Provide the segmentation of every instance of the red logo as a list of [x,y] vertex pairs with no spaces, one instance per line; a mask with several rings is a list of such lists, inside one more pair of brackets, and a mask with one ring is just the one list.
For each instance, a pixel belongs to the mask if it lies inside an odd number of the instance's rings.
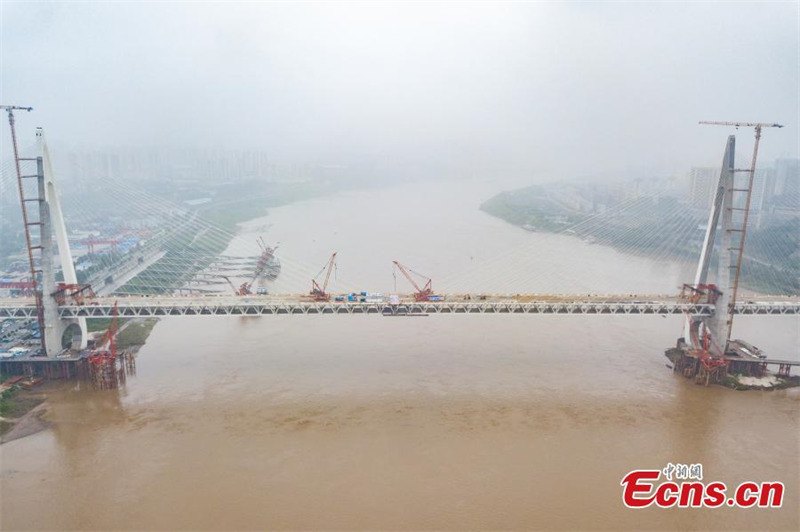
[[[718,508],[724,506],[746,508],[754,507],[763,508],[780,508],[783,502],[784,484],[778,481],[757,483],[749,481],[741,483],[729,496],[726,484],[720,481],[702,482],[702,465],[696,464],[690,466],[669,464],[664,470],[633,470],[621,480],[623,503],[629,508],[644,508],[654,505],[663,508],[677,507],[682,508]],[[671,479],[674,471],[676,480],[687,480],[679,483]],[[659,482],[663,473],[666,481]]]

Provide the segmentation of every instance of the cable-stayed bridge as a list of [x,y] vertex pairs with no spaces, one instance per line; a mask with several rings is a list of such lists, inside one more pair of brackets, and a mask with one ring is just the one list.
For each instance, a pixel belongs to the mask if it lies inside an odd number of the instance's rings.
[[[588,217],[536,242],[537,248],[521,246],[491,258],[442,283],[448,290],[434,294],[429,281],[422,290],[400,264],[395,262],[418,291],[403,295],[394,291],[391,298],[354,297],[353,285],[339,281],[335,289],[327,290],[335,255],[329,260],[323,288],[315,282],[311,293],[299,292],[314,276],[314,269],[281,255],[280,293],[254,294],[249,280],[237,287],[232,278],[240,280],[265,268],[266,244],[262,242],[262,255],[252,255],[252,243],[243,244],[239,234],[203,219],[197,211],[142,191],[125,182],[109,179],[102,185],[112,187],[121,211],[141,217],[158,212],[166,222],[142,244],[94,272],[96,297],[84,297],[85,285],[78,284],[49,153],[41,130],[37,132],[36,157],[21,157],[15,148],[16,177],[23,214],[32,280],[32,296],[0,299],[0,319],[36,319],[40,323],[44,353],[53,358],[60,351],[63,335],[70,329],[74,350],[86,348],[86,320],[114,317],[329,315],[363,315],[404,316],[479,314],[505,315],[522,314],[639,316],[654,315],[685,315],[687,325],[682,338],[693,350],[710,356],[725,357],[734,315],[781,316],[800,315],[800,298],[737,293],[742,264],[748,260],[744,247],[758,142],[763,124],[745,124],[756,127],[756,142],[751,169],[736,169],[733,163],[734,139],[729,138],[703,241],[694,243],[690,238],[698,232],[698,222],[675,203],[659,202],[659,198],[631,198],[606,211]],[[570,282],[592,274],[590,264],[577,264],[569,258],[547,253],[547,242],[566,235],[578,236],[599,244],[608,244],[622,256],[645,252],[652,261],[697,266],[692,284],[684,285],[683,293],[653,295],[633,288],[631,294],[582,293],[580,289],[543,290],[540,286],[557,286],[560,278]],[[762,267],[759,282],[764,286],[779,286],[783,272],[752,257],[752,263]],[[658,224],[644,232],[630,221],[647,216],[654,208],[665,209]],[[502,271],[503,264],[517,266],[515,274],[490,276],[493,284],[465,290],[463,286],[475,286],[475,279],[486,279],[485,270]],[[66,289],[55,283],[54,255],[60,259]],[[80,206],[68,212],[77,219],[94,211],[90,206]],[[785,243],[769,240],[759,243],[767,249],[778,249]],[[717,273],[709,276],[715,249]],[[8,186],[7,171],[0,185]]]

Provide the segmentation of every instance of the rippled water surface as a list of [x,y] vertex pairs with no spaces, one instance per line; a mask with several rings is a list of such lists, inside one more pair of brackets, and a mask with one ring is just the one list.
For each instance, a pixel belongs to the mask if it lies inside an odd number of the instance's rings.
[[[138,372],[120,392],[58,391],[52,398],[52,429],[1,446],[2,529],[526,529],[798,529],[800,390],[761,393],[699,387],[670,373],[663,354],[681,331],[681,317],[461,315],[400,318],[373,316],[289,316],[254,318],[171,318],[160,321],[138,358]],[[572,238],[554,239],[528,233],[482,214],[476,208],[488,191],[475,185],[453,200],[442,185],[425,188],[432,210],[424,224],[412,204],[424,186],[346,194],[287,206],[245,226],[245,232],[278,241],[287,258],[278,288],[295,289],[291,263],[322,265],[332,249],[340,251],[339,284],[383,291],[394,289],[389,260],[398,258],[438,279],[539,237],[549,251],[532,266],[514,257],[504,278],[545,286],[552,271],[552,290],[671,292],[680,282],[685,269],[619,254]],[[662,468],[668,462],[703,463],[706,479],[728,482],[782,480],[787,486],[783,509],[629,510],[622,506],[620,480],[631,469]],[[738,317],[734,334],[785,358],[800,358],[800,319],[785,317]],[[460,275],[461,287],[502,286],[493,271]],[[573,258],[569,266],[551,267],[560,255]],[[590,273],[574,282],[581,268]]]

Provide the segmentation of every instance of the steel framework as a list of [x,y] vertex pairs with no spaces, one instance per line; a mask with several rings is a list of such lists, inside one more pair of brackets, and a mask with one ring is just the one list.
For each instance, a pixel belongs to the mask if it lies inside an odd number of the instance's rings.
[[[559,315],[679,315],[689,313],[695,316],[711,316],[715,308],[713,304],[688,302],[679,300],[621,301],[532,301],[526,302],[504,301],[470,301],[404,302],[399,304],[348,302],[311,302],[254,298],[225,298],[215,303],[211,297],[173,301],[166,297],[158,301],[148,301],[144,298],[134,301],[118,300],[118,316],[123,317],[213,316],[310,315],[316,314],[331,315],[374,314],[398,315],[411,314],[518,314]],[[736,304],[735,313],[745,315],[800,315],[800,301],[762,301]],[[59,308],[61,319],[88,318],[108,318],[114,316],[115,298],[98,298],[93,304],[81,306],[63,306]],[[36,312],[34,305],[0,305],[0,318],[21,319],[35,318]]]

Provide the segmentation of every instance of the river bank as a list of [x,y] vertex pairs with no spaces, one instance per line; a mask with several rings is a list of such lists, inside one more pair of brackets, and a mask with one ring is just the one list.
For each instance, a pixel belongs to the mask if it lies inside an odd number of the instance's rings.
[[[50,408],[48,401],[53,392],[61,393],[66,388],[74,387],[76,382],[45,381],[31,390],[26,390],[14,379],[0,375],[0,426],[0,444],[32,435],[50,428],[54,423],[48,419]],[[119,328],[117,334],[117,348],[126,352],[127,356],[134,357],[145,344],[153,329],[159,320],[150,318],[133,318],[125,321]],[[94,332],[104,331],[111,324],[105,322],[90,328]]]
[[736,390],[743,391],[756,390],[771,391],[797,387],[800,387],[800,376],[791,376],[787,378],[779,377],[773,374],[768,374],[761,377],[755,377],[740,375],[728,375],[720,385]]
[[[232,243],[237,233],[239,224],[267,215],[272,209],[352,190],[374,188],[375,184],[363,180],[343,179],[335,181],[318,181],[312,180],[295,183],[267,182],[256,180],[237,182],[216,190],[211,200],[185,213],[175,221],[162,246],[166,252],[163,258],[155,263],[118,290],[142,294],[154,294],[165,293],[181,287],[207,266]],[[255,255],[259,253],[259,247],[253,241],[248,253]]]
[[[703,231],[687,231],[687,227],[703,227],[707,215],[689,207],[673,196],[644,196],[595,211],[585,204],[581,209],[569,208],[555,198],[562,197],[548,186],[531,186],[497,193],[482,203],[479,208],[484,212],[530,232],[554,233],[580,238],[589,243],[605,245],[628,254],[680,261],[695,260],[702,245]],[[752,227],[748,233],[747,251],[742,266],[742,284],[753,291],[778,295],[800,295],[800,217],[762,228]],[[673,228],[665,234],[665,228]]]
[[[0,444],[27,436],[45,430],[49,425],[45,419],[47,404],[47,395],[45,391],[38,389],[34,391],[24,390],[16,384],[11,385],[1,385],[3,390],[0,394]],[[1,375],[0,381],[5,380]]]

